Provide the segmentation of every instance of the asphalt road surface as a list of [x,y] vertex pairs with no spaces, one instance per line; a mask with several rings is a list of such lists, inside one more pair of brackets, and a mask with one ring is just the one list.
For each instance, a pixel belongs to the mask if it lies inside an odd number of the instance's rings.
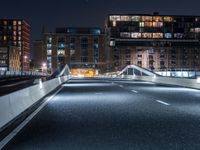
[[60,92],[48,102],[46,106],[34,117],[4,149],[13,150],[57,150],[61,149],[68,150],[200,150],[200,91],[194,89],[190,89],[172,86],[173,87],[154,84],[149,82],[112,80],[82,79],[78,80],[71,80],[63,86]]

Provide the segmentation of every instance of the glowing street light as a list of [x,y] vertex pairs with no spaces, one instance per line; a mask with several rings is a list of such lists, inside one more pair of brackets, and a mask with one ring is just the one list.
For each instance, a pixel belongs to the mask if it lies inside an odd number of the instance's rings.
[[46,72],[47,71],[47,67],[46,63],[43,63],[41,69],[42,67],[42,72]]

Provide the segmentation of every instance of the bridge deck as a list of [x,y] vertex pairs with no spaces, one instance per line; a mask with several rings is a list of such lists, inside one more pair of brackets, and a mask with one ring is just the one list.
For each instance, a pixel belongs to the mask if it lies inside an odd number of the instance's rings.
[[39,112],[5,148],[6,149],[15,150],[55,149],[82,150],[141,150],[145,149],[160,150],[174,150],[185,149],[189,150],[200,149],[200,125],[200,93],[198,90],[176,87],[162,86],[146,82],[118,80],[99,80],[72,80],[68,83],[64,84],[60,92],[48,102],[46,106]]

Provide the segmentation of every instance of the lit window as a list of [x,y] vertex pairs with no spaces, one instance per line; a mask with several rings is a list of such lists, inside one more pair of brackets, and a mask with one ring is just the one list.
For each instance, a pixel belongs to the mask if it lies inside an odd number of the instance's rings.
[[120,22],[121,21],[130,21],[130,17],[128,16],[121,16]]
[[120,16],[112,15],[114,16],[111,16],[109,17],[110,21],[120,21]]
[[144,27],[144,22],[141,22],[139,23],[140,27]]
[[52,45],[53,44],[47,44],[47,49],[51,49]]
[[164,19],[165,22],[172,22],[173,21],[173,17],[165,16]]
[[16,36],[13,36],[13,40],[15,41],[16,40]]
[[111,46],[115,46],[115,41],[113,40],[111,40],[109,45]]
[[165,38],[172,38],[172,33],[165,33]]
[[21,40],[21,36],[19,36],[18,38],[19,42]]
[[140,21],[140,16],[130,16],[130,20],[133,21]]
[[17,23],[16,21],[13,21],[13,24],[14,26],[18,24]]
[[135,33],[131,33],[131,38],[141,38],[141,33],[137,32]]
[[195,33],[200,33],[200,28],[195,28]]
[[142,21],[152,21],[152,17],[150,16],[142,16]]
[[142,37],[145,38],[152,38],[152,33],[142,33]]
[[184,34],[180,33],[175,33],[174,36],[174,38],[183,38]]
[[21,35],[21,31],[20,32],[19,30],[18,35]]
[[144,22],[144,26],[147,27],[152,27],[152,22]]
[[64,49],[65,47],[64,43],[59,43],[58,46],[60,49]]
[[21,21],[18,21],[18,25],[21,25]]
[[163,38],[163,33],[153,33],[153,38]]
[[163,22],[153,22],[153,27],[163,27]]
[[120,37],[126,38],[130,38],[130,33],[128,32],[121,32],[120,35]]
[[18,30],[21,30],[21,26],[18,26]]
[[52,50],[47,50],[47,55],[52,55]]
[[113,27],[116,27],[116,21],[113,21]]
[[162,17],[156,16],[157,17],[153,17],[153,21],[158,22],[159,22],[163,21]]
[[16,35],[16,31],[13,31],[13,35]]
[[7,38],[5,35],[3,38],[4,41],[8,39]]
[[65,55],[65,50],[58,50],[57,53],[57,55]]
[[195,32],[195,28],[191,28],[190,31],[190,32],[194,33]]
[[5,24],[3,25],[7,25],[7,21],[2,22]]
[[21,46],[21,41],[19,41],[18,44],[18,46]]

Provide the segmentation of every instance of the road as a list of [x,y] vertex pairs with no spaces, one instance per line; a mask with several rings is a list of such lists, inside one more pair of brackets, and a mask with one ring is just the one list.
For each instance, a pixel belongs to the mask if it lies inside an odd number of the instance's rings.
[[64,84],[59,93],[50,100],[47,104],[19,133],[4,149],[9,150],[41,150],[46,149],[51,150],[55,149],[74,150],[196,150],[200,149],[200,92],[194,89],[190,89],[172,86],[173,87],[160,85],[147,82],[119,80],[119,81],[90,79],[84,80],[72,80]]

